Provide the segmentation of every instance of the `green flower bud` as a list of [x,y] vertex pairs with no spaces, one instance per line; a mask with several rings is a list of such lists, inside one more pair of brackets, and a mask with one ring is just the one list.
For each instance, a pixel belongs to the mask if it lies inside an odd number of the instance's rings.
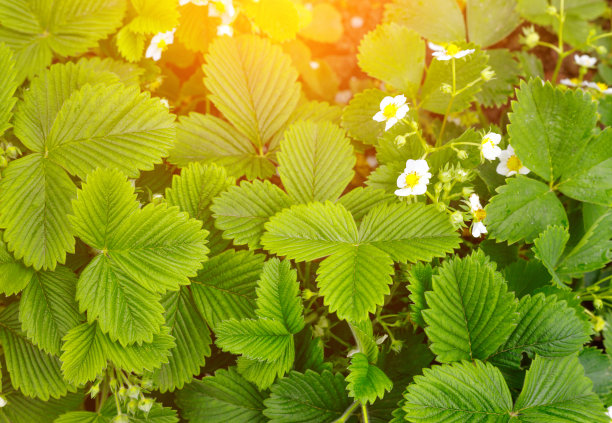
[[89,391],[89,394],[91,398],[95,398],[99,392],[100,390],[100,382],[95,383],[97,384],[92,385]]
[[495,75],[495,71],[489,66],[488,66],[482,71],[481,72],[481,77],[486,83],[486,81],[490,81]]
[[122,386],[119,390],[117,394],[120,400],[123,401],[126,399],[127,395],[127,390],[126,388]]
[[446,209],[446,205],[444,203],[440,202],[439,202],[435,204],[437,210],[441,212],[444,212]]
[[467,159],[468,158],[468,154],[467,151],[463,150],[459,150],[456,152],[457,154],[458,159],[463,160]]
[[127,407],[127,409],[128,413],[133,414],[131,415],[135,414],[138,407],[138,401],[134,399],[132,399],[128,402]]
[[153,399],[148,398],[144,398],[139,401],[138,405],[138,409],[139,409],[146,414],[148,414],[152,407],[154,403]]
[[397,137],[396,135],[395,142],[396,146],[401,148],[402,147],[406,144],[406,139],[404,136],[400,135],[398,135]]
[[441,171],[438,176],[439,180],[444,183],[450,182],[452,180],[452,176],[451,172],[447,171]]
[[5,396],[4,395],[0,395],[0,408],[1,408],[7,405],[8,402]]
[[129,423],[129,419],[127,415],[120,414],[120,415],[115,416],[112,421],[112,423]]
[[133,385],[129,387],[127,391],[127,396],[134,399],[138,399],[140,395],[140,387],[136,386],[137,385]]
[[448,94],[452,94],[452,86],[446,83],[443,83],[440,88],[442,92]]
[[557,15],[558,12],[556,7],[552,5],[549,5],[546,10],[546,13],[553,16]]
[[3,155],[1,155],[0,158],[0,168],[4,168],[8,166],[8,162],[7,158]]
[[598,46],[597,45],[596,50],[599,55],[606,55],[608,52],[607,48],[604,46]]
[[18,157],[19,151],[16,146],[9,145],[6,150],[6,154],[9,158],[14,159]]
[[462,196],[468,198],[474,191],[472,187],[463,187],[462,190]]
[[597,309],[601,309],[603,306],[603,301],[599,298],[595,298],[593,302],[594,307]]
[[456,211],[450,215],[451,223],[452,223],[454,227],[459,227],[464,221],[463,213],[459,211]]

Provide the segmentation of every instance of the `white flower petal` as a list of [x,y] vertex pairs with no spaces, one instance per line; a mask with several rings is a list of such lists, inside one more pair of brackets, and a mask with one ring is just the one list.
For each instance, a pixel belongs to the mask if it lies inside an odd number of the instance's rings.
[[396,117],[399,119],[403,119],[405,117],[409,110],[409,106],[405,104],[399,108],[396,113]]
[[453,56],[456,58],[461,58],[466,56],[474,52],[476,50],[474,49],[470,49],[466,50],[463,50]]
[[452,59],[452,56],[450,56],[445,54],[439,53],[441,54],[437,55],[434,52],[434,56],[435,56],[437,60],[443,61],[447,61]]
[[383,111],[388,105],[393,103],[393,97],[389,96],[387,96],[381,101],[380,106],[380,110]]
[[530,173],[530,170],[527,168],[523,166],[519,169],[519,174],[523,174],[524,175]]
[[493,146],[489,143],[487,143],[482,145],[482,149],[481,150],[484,157],[488,160],[494,160],[499,157],[502,151],[500,147],[496,146],[497,145]]
[[373,120],[377,121],[378,122],[382,122],[386,120],[386,118],[383,113],[384,112],[380,111],[373,116]]
[[561,84],[571,87],[576,87],[577,85],[568,78],[565,78],[560,81]]
[[432,50],[436,52],[444,52],[445,50],[446,49],[442,46],[434,43],[430,41],[429,43],[428,41],[428,47]]
[[473,193],[469,198],[471,209],[473,211],[477,210],[482,209],[482,207],[480,202],[479,197],[477,194]]
[[505,161],[500,161],[500,162],[497,167],[496,170],[497,173],[504,176],[510,176],[510,171],[507,166],[507,160]]
[[482,234],[486,234],[487,232],[485,225],[481,222],[474,222],[472,226],[472,235],[477,238],[481,236]]
[[406,103],[406,97],[403,95],[399,95],[394,97],[393,102],[398,108],[402,106]]
[[398,122],[398,119],[394,117],[388,119],[385,127],[385,131],[387,131],[388,130]]
[[407,185],[405,185],[406,173],[403,173],[399,175],[397,179],[396,184],[398,188],[403,188]]
[[413,163],[413,171],[417,172],[421,177],[429,171],[429,166],[426,160],[420,159],[419,160],[415,160]]
[[486,134],[484,138],[485,138],[493,143],[493,144],[498,145],[500,142],[502,138],[500,134],[492,132],[490,132]]
[[423,183],[418,183],[413,189],[413,195],[420,195],[424,194],[427,190],[427,184]]
[[400,196],[406,196],[413,195],[412,193],[412,189],[410,188],[405,188],[401,189],[395,190],[395,195]]

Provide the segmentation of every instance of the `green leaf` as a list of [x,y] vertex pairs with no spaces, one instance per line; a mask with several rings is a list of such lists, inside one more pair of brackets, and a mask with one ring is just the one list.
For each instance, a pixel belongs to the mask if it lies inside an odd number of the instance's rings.
[[271,396],[264,401],[265,406],[264,415],[269,418],[271,423],[283,423],[300,422],[323,423],[334,421],[341,416],[346,408],[351,404],[346,392],[346,383],[341,375],[325,371],[319,374],[308,369],[304,374],[295,371],[290,373],[288,377],[281,379],[271,387]]
[[51,397],[56,398],[66,395],[70,387],[62,377],[60,369],[60,362],[55,356],[45,353],[32,343],[21,330],[21,325],[18,319],[18,303],[12,303],[0,313],[0,341],[2,345],[6,362],[6,367],[9,373],[12,386],[19,390],[26,396],[39,398],[46,401]]
[[409,385],[405,394],[405,401],[403,405],[406,420],[416,422],[438,423],[447,422],[500,423],[509,422],[509,413],[512,408],[512,400],[510,392],[500,371],[492,365],[477,360],[472,363],[467,361],[437,366],[424,370],[423,376],[415,376],[413,384]]
[[510,141],[517,155],[526,167],[547,181],[555,180],[570,169],[575,168],[574,162],[590,147],[588,142],[596,122],[596,111],[597,105],[590,96],[581,90],[564,90],[554,87],[549,83],[542,85],[541,80],[535,79],[528,83],[523,82],[517,93],[517,100],[512,103],[512,112],[509,116],[510,122],[508,129]]
[[[532,358],[535,354],[546,357],[561,357],[570,355],[580,350],[583,344],[590,340],[590,322],[579,319],[574,308],[570,307],[565,301],[559,301],[554,295],[548,296],[538,294],[533,296],[526,295],[520,300],[518,308],[519,316],[517,325],[504,344],[490,358],[491,362],[508,367],[519,367],[521,360],[522,352],[526,352]],[[536,326],[532,322],[537,322]]]
[[274,383],[277,378],[282,376],[291,370],[295,357],[295,348],[293,342],[290,342],[285,348],[281,357],[275,360],[260,360],[252,359],[242,356],[237,359],[237,367],[239,372],[249,381],[255,383],[260,390],[266,390]]
[[292,269],[289,261],[283,261],[273,258],[265,263],[257,289],[257,307],[256,314],[261,318],[265,318],[278,321],[283,323],[288,332],[295,334],[302,330],[304,326],[303,309],[300,294],[300,290],[296,271]]
[[595,347],[585,347],[578,356],[579,360],[585,371],[585,375],[593,382],[593,392],[597,394],[602,401],[606,402],[608,397],[612,391],[612,360],[609,355],[605,353],[601,350]]
[[424,328],[426,325],[422,312],[428,307],[425,293],[432,290],[432,284],[433,270],[431,264],[416,263],[415,265],[411,266],[408,272],[408,284],[407,288],[410,292],[410,299],[412,303],[410,307],[411,313],[410,311],[411,320],[420,327]]
[[568,222],[565,210],[553,191],[545,184],[539,181],[521,175],[507,179],[507,184],[497,188],[497,195],[493,197],[485,209],[487,213],[485,223],[491,234],[499,241],[507,241],[511,244],[521,240],[531,242],[550,225],[567,226]]
[[[495,73],[495,77],[482,85],[482,91],[476,94],[476,98],[483,106],[488,107],[505,105],[508,101],[508,98],[514,94],[515,87],[519,82],[520,67],[518,62],[514,58],[513,53],[506,49],[492,49],[487,51],[489,58],[488,64]],[[475,2],[485,3],[480,0],[472,0]],[[508,4],[512,4],[511,0]]]
[[377,189],[370,187],[356,187],[341,197],[338,201],[338,203],[344,206],[353,216],[356,222],[360,222],[367,213],[374,207],[380,204],[390,202],[395,200],[396,196],[387,194],[384,190]]
[[380,110],[380,103],[387,94],[377,89],[366,89],[353,97],[347,107],[345,107],[342,116],[342,125],[353,138],[370,145],[375,145],[379,136],[383,134],[385,126],[373,120],[373,116]]
[[126,2],[122,0],[64,0],[54,3],[52,8],[49,4],[22,0],[17,0],[0,5],[0,42],[5,42],[14,52],[16,66],[20,82],[35,75],[50,64],[55,54],[60,57],[77,56],[96,46],[99,40],[104,39],[119,27],[125,12]]
[[275,166],[266,155],[261,155],[249,139],[238,130],[223,120],[212,115],[204,115],[193,112],[186,116],[181,116],[177,128],[177,138],[174,147],[170,153],[169,161],[182,167],[192,162],[213,163],[225,167],[229,175],[236,177],[246,176],[249,180],[257,178],[267,178],[275,174]]
[[34,273],[33,269],[27,267],[22,263],[15,260],[11,253],[8,251],[6,243],[2,240],[3,236],[3,232],[0,232],[0,292],[6,295],[12,295],[17,293],[24,289],[31,280]]
[[437,361],[444,363],[463,360],[485,359],[497,350],[513,331],[517,316],[517,303],[512,293],[507,291],[507,285],[501,274],[493,270],[490,266],[479,263],[474,257],[447,261],[439,269],[438,274],[433,276],[433,284],[432,291],[425,294],[429,309],[423,311],[422,315],[428,326],[424,329],[431,343],[431,349],[437,356]]
[[137,16],[130,22],[129,26],[134,32],[148,34],[169,31],[176,26],[178,22],[179,14],[176,2],[169,0],[131,0]]
[[375,311],[377,305],[382,305],[384,301],[384,296],[390,294],[389,286],[392,282],[391,275],[393,271],[393,260],[385,253],[372,245],[364,244],[355,246],[340,244],[333,253],[320,264],[318,271],[317,281],[320,293],[324,298],[324,303],[329,306],[329,312],[336,312],[339,318],[354,321],[362,320]]
[[569,234],[567,228],[558,226],[549,226],[546,230],[539,235],[539,237],[534,240],[534,254],[545,266],[557,284],[563,286],[561,281],[555,270],[556,267],[559,262],[565,248],[566,244],[569,239]]
[[14,94],[19,85],[17,79],[17,73],[14,67],[14,60],[12,52],[5,44],[0,43],[0,69],[2,69],[2,74],[0,78],[0,136],[11,126],[10,122],[13,108],[17,100]]
[[385,6],[384,22],[394,22],[415,30],[424,38],[437,42],[448,42],[465,39],[465,31],[464,18],[461,10],[457,2],[453,0],[431,0],[427,2],[416,0],[394,0]]
[[519,260],[502,269],[502,273],[508,284],[509,291],[513,291],[518,299],[522,298],[525,294],[530,294],[535,290],[542,287],[550,286],[550,275],[544,266],[536,260],[526,261],[528,260]]
[[209,242],[208,247],[214,254],[222,251],[228,246],[229,241],[222,239],[222,232],[215,227],[211,209],[212,199],[234,184],[234,179],[227,176],[225,168],[212,164],[203,165],[198,163],[193,163],[182,169],[180,175],[173,176],[171,187],[166,189],[165,197],[169,205],[178,206],[181,211],[188,213],[191,218],[197,219],[203,222],[203,228],[209,232],[208,238]]
[[468,36],[471,42],[481,46],[485,47],[495,44],[510,35],[521,22],[520,15],[516,12],[517,0],[467,0],[467,18]]
[[297,72],[292,68],[290,57],[283,52],[280,47],[272,45],[268,40],[249,35],[237,37],[219,37],[210,46],[204,67],[205,78],[204,82],[211,94],[210,98],[219,111],[245,136],[255,145],[260,147],[269,142],[283,126],[295,108],[299,99],[300,87],[296,82]]
[[351,363],[348,368],[349,374],[346,378],[348,385],[349,395],[364,404],[373,403],[379,398],[383,398],[385,392],[389,392],[392,388],[393,384],[390,379],[386,376],[384,372],[374,365],[370,364],[366,355],[362,353],[357,353],[351,357]]
[[54,269],[57,262],[64,263],[67,252],[74,253],[74,240],[71,227],[66,217],[70,210],[70,203],[76,192],[74,184],[62,168],[42,155],[35,153],[11,162],[4,171],[2,180],[0,180],[0,228],[5,228],[4,240],[17,260],[23,259],[24,264],[39,269]]
[[378,26],[361,40],[357,59],[362,70],[372,77],[379,79],[392,87],[409,94],[415,94],[420,85],[425,64],[425,44],[418,33],[406,27],[392,23]]
[[190,291],[185,287],[181,287],[179,291],[169,291],[162,300],[162,305],[165,310],[166,325],[170,328],[169,335],[173,337],[177,346],[171,349],[167,364],[162,364],[161,368],[155,371],[152,376],[155,386],[162,392],[183,388],[184,384],[190,382],[192,378],[200,373],[200,367],[204,366],[206,357],[210,356],[211,352],[210,345],[212,343],[206,323],[198,312]]
[[36,272],[25,289],[20,300],[19,315],[23,330],[32,341],[44,351],[54,355],[60,355],[61,338],[72,328],[78,325],[81,319],[75,297],[77,278],[71,270],[60,265],[54,272],[47,271]]
[[7,377],[3,377],[3,384],[2,395],[7,400],[7,404],[0,410],[0,421],[4,423],[30,422],[45,423],[55,423],[57,418],[62,414],[75,409],[83,402],[83,392],[70,393],[58,399],[51,398],[46,401],[36,398],[32,398],[25,396],[11,386]]
[[307,203],[313,201],[337,200],[354,176],[353,168],[356,159],[351,145],[343,130],[333,123],[324,121],[319,123],[308,121],[301,121],[294,124],[287,129],[281,142],[281,150],[278,154],[279,168],[279,175],[288,194],[299,203]]
[[563,171],[562,178],[558,185],[560,191],[567,196],[581,201],[608,206],[612,206],[612,166],[612,130],[607,128],[591,140],[582,150],[582,154],[576,153],[568,165]]
[[[451,93],[446,93],[441,90],[442,84],[453,85],[452,61],[433,60],[430,65],[422,89],[422,107],[429,111],[444,115],[450,103],[450,112],[458,112],[468,108],[474,97],[481,89],[483,81],[473,82],[479,79],[482,71],[486,68],[488,61],[488,55],[476,47],[476,51],[460,59],[455,59],[455,83],[457,91],[462,90],[452,98]],[[471,45],[462,45],[461,49],[475,48]]]
[[138,85],[145,72],[145,69],[134,64],[125,62],[108,57],[104,58],[96,57],[82,57],[77,63],[77,65],[85,69],[89,69],[99,74],[101,73],[110,72],[118,76],[120,81],[127,86],[134,85]]
[[82,384],[96,379],[107,366],[107,360],[101,338],[98,334],[99,330],[98,326],[95,324],[84,323],[73,328],[65,335],[61,358],[62,365],[61,367],[64,378],[70,382],[76,385]]
[[112,340],[118,340],[124,345],[133,342],[151,342],[153,334],[159,333],[159,325],[163,323],[162,310],[157,293],[170,289],[177,290],[179,286],[190,283],[188,277],[195,276],[208,251],[205,245],[206,232],[200,229],[201,223],[180,212],[174,207],[169,208],[164,204],[156,205],[150,204],[139,210],[131,185],[123,174],[115,170],[98,170],[89,175],[73,204],[74,214],[71,218],[78,236],[97,250],[98,254],[81,273],[77,287],[77,296],[82,310],[87,310],[89,322],[97,318],[103,331],[110,334]]
[[592,423],[597,422],[606,423],[609,419],[605,414],[603,405],[596,394],[592,392],[592,382],[584,375],[584,370],[575,354],[560,358],[552,358],[536,357],[526,374],[523,389],[515,404],[513,415],[519,422],[543,422],[560,423],[569,421],[579,423]]
[[292,204],[292,200],[279,188],[268,181],[255,181],[251,183],[244,181],[238,186],[233,186],[213,200],[212,210],[215,218],[215,226],[224,231],[224,238],[233,240],[234,245],[242,245],[246,244],[252,249],[260,248],[260,239],[264,230],[264,225],[271,217]]
[[289,344],[293,343],[291,333],[289,333],[282,322],[274,320],[260,318],[256,320],[252,319],[246,319],[238,320],[232,319],[224,321],[216,328],[217,345],[225,351],[231,352],[235,354],[243,354],[249,358],[260,360],[266,360],[273,361],[282,358]]
[[222,369],[217,371],[214,376],[207,376],[200,380],[195,380],[178,393],[178,403],[182,414],[189,422],[193,423],[205,421],[211,423],[224,423],[230,421],[256,423],[262,423],[268,421],[263,414],[265,394],[261,393],[254,385],[243,378],[233,366],[226,370]]
[[199,311],[213,330],[223,321],[231,319],[255,318],[255,310],[256,288],[263,266],[265,255],[255,254],[251,251],[241,251],[227,250],[205,262],[197,277],[191,280],[191,290],[193,294],[195,303]]

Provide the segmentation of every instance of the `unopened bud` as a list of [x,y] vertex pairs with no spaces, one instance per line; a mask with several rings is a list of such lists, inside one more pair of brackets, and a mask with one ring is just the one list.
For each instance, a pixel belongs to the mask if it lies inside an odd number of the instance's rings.
[[121,414],[114,417],[111,423],[129,423],[129,419],[127,415],[125,415]]
[[126,388],[122,386],[119,390],[117,394],[120,400],[123,401],[126,399],[127,395],[127,390]]
[[456,227],[460,226],[463,222],[464,220],[463,213],[459,211],[455,211],[455,212],[451,214],[450,219],[454,227]]
[[440,202],[439,202],[435,204],[437,210],[441,212],[444,212],[446,209],[446,205],[444,203]]
[[153,194],[151,198],[151,203],[156,204],[154,205],[160,204],[162,203],[164,198],[162,194],[156,193],[157,194]]
[[495,71],[489,66],[488,66],[482,71],[481,72],[481,77],[486,83],[486,81],[490,81],[495,75]]
[[304,300],[308,300],[317,295],[316,293],[306,288],[302,291],[302,297]]
[[404,136],[400,135],[398,135],[397,137],[396,135],[395,142],[396,146],[401,148],[402,147],[406,144],[406,139]]
[[133,414],[135,414],[138,407],[138,401],[134,400],[136,399],[132,399],[128,402],[127,407],[127,409],[128,413]]
[[443,187],[441,182],[436,182],[438,183],[434,184],[434,189],[436,193],[440,193],[441,192]]
[[99,382],[93,385],[92,385],[89,391],[89,394],[91,398],[95,398],[99,392],[100,390],[100,384]]
[[467,151],[463,150],[457,150],[456,152],[459,160],[464,160],[468,158],[468,154]]
[[452,188],[450,182],[445,182],[443,185],[443,189],[445,192],[449,192],[451,189]]
[[546,10],[546,13],[553,16],[556,15],[557,15],[557,8],[555,6],[551,5],[549,5]]
[[152,407],[154,403],[153,399],[148,398],[144,398],[139,401],[138,406],[139,409],[146,414],[148,414]]
[[6,154],[9,158],[14,159],[18,157],[19,152],[16,146],[8,146],[6,150]]
[[441,171],[438,176],[439,180],[444,183],[450,182],[452,179],[452,177],[451,172],[447,171]]
[[462,196],[465,197],[469,197],[474,191],[472,187],[463,187],[462,190]]
[[8,162],[7,158],[3,155],[1,155],[0,158],[0,168],[4,168],[8,166]]
[[603,301],[599,298],[595,298],[593,302],[594,307],[597,309],[601,309],[603,306]]
[[138,399],[140,395],[140,389],[138,386],[132,385],[134,386],[130,386],[127,391],[127,396],[134,399]]
[[149,390],[153,388],[153,380],[149,378],[145,378],[143,379],[142,379],[140,384],[143,389],[145,389]]
[[604,46],[598,46],[597,45],[596,50],[599,55],[606,55],[608,52],[607,48]]
[[605,320],[600,316],[595,316],[593,320],[592,321],[593,327],[595,331],[596,332],[600,332],[605,328],[606,324]]
[[446,83],[443,83],[440,88],[442,92],[448,94],[452,94],[452,86]]
[[527,47],[531,49],[532,48],[536,47],[540,40],[540,37],[533,26],[523,28],[523,36],[520,41]]

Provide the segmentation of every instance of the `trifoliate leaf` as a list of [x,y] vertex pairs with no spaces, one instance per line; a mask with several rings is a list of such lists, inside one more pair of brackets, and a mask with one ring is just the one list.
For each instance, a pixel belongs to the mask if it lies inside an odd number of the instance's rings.
[[487,213],[485,223],[491,234],[499,241],[507,241],[511,244],[521,240],[531,242],[550,225],[566,226],[568,222],[565,210],[559,200],[546,184],[521,175],[507,179],[507,184],[497,188],[497,195],[493,197],[485,209]]
[[0,4],[0,42],[4,42],[13,50],[19,82],[40,72],[51,63],[54,55],[61,57],[77,56],[96,46],[99,40],[104,39],[120,25],[125,12],[126,0],[62,0],[54,3],[52,8],[47,4],[22,0],[16,0]]
[[465,361],[457,363],[436,366],[424,370],[423,376],[415,376],[414,383],[408,386],[403,405],[406,420],[411,421],[434,423],[469,421],[476,423],[503,423],[509,421],[509,413],[512,408],[512,397],[501,372],[493,365],[476,360],[472,363]]
[[307,203],[313,201],[335,200],[339,197],[353,177],[353,167],[355,163],[355,156],[351,145],[343,130],[333,123],[324,121],[319,123],[308,121],[300,121],[289,127],[285,132],[278,157],[279,165],[279,175],[288,194],[299,203]]
[[[430,65],[422,89],[422,107],[429,111],[444,115],[447,109],[451,112],[457,112],[466,109],[474,99],[475,95],[480,91],[483,84],[482,80],[477,81],[481,76],[481,72],[486,68],[488,61],[488,54],[476,47],[476,51],[463,58],[445,61],[433,60]],[[453,87],[453,61],[455,65],[455,82],[456,90],[461,92],[452,97],[450,93],[441,90],[443,84]],[[460,44],[462,49],[475,48],[471,45]]]
[[292,269],[289,261],[283,261],[273,258],[264,264],[260,280],[256,291],[257,297],[257,307],[256,314],[261,318],[266,318],[282,322],[290,333],[295,334],[302,330],[304,326],[303,307],[299,294],[300,290],[296,271]]
[[223,231],[223,238],[232,239],[235,245],[247,244],[252,249],[260,248],[260,239],[264,231],[264,224],[274,215],[293,204],[293,200],[278,187],[267,181],[255,181],[251,183],[244,181],[238,186],[233,186],[213,200],[212,210],[215,218],[215,226]]
[[21,262],[15,260],[11,253],[8,251],[6,243],[2,240],[3,236],[3,232],[0,232],[0,292],[6,295],[12,295],[19,292],[27,286],[31,279],[34,272],[32,268],[27,267]]
[[47,401],[50,397],[57,398],[66,395],[70,387],[62,377],[58,358],[39,349],[21,330],[21,324],[18,319],[18,303],[13,303],[0,312],[0,341],[2,345],[6,362],[6,367],[9,373],[12,386],[21,391],[24,395],[41,399]]
[[517,0],[495,0],[491,1],[475,0],[467,0],[467,22],[468,34],[470,41],[480,46],[485,47],[495,44],[510,35],[521,22],[520,16],[515,9],[517,6]]
[[539,237],[534,240],[534,254],[536,258],[538,258],[547,269],[556,283],[562,286],[562,282],[555,271],[555,269],[563,253],[566,244],[569,239],[569,234],[567,228],[559,226],[549,226],[546,230],[539,235]]
[[269,418],[271,423],[293,423],[302,422],[321,423],[332,422],[339,418],[351,402],[346,392],[346,383],[341,375],[325,371],[319,374],[308,369],[304,374],[295,371],[277,382],[271,387],[271,396],[264,401],[265,406],[264,415]]
[[168,335],[173,336],[176,346],[171,349],[167,364],[162,364],[161,368],[155,371],[152,376],[155,386],[162,392],[180,389],[196,375],[200,374],[200,367],[204,366],[206,357],[210,356],[211,352],[210,345],[212,343],[208,329],[204,320],[198,312],[190,291],[185,287],[181,287],[179,291],[168,292],[161,302],[165,310],[165,318],[166,324],[170,330]]
[[13,96],[18,87],[17,72],[14,66],[13,54],[10,48],[5,45],[0,43],[0,69],[2,69],[2,74],[0,77],[0,137],[11,125],[9,122],[12,116],[12,111],[17,99],[17,98]]
[[71,329],[63,339],[64,343],[62,347],[63,352],[61,356],[62,366],[62,373],[65,379],[74,384],[80,384],[94,380],[107,367],[107,359],[101,338],[98,334],[99,329],[96,324],[83,323]]
[[22,324],[22,329],[34,343],[44,351],[54,355],[60,355],[61,338],[71,329],[79,324],[81,319],[75,297],[77,278],[71,270],[60,265],[53,272],[49,271],[36,272],[22,294],[19,310],[19,317]]
[[217,327],[215,332],[217,336],[216,342],[223,350],[237,354],[242,354],[252,359],[273,361],[282,358],[288,345],[293,343],[291,333],[287,331],[282,321],[273,320],[259,318],[261,319],[246,319],[238,320],[232,319],[224,321]]
[[151,342],[153,334],[159,333],[159,325],[163,323],[162,310],[157,293],[189,283],[188,277],[195,276],[208,251],[205,245],[206,232],[200,229],[201,223],[180,212],[174,207],[169,208],[164,204],[156,205],[150,204],[139,210],[131,185],[123,174],[115,170],[98,170],[89,175],[73,204],[73,214],[71,218],[78,236],[97,250],[98,254],[81,273],[77,287],[77,296],[82,310],[87,310],[89,322],[97,319],[103,332],[108,333],[113,341],[118,340],[124,345],[134,342]]
[[77,62],[77,66],[93,71],[97,75],[103,75],[107,72],[109,72],[116,75],[123,84],[127,86],[136,85],[140,83],[141,78],[145,72],[145,69],[136,65],[107,57],[103,59],[99,57],[92,57],[90,58],[82,58]]
[[431,0],[427,2],[423,2],[418,0],[394,0],[386,5],[385,9],[384,22],[394,22],[412,29],[419,33],[422,37],[437,42],[448,42],[465,39],[465,31],[464,18],[460,8],[457,2],[453,0]]
[[252,359],[242,356],[237,359],[237,367],[239,372],[249,381],[255,383],[260,390],[266,390],[274,383],[276,379],[281,377],[291,370],[295,357],[295,348],[292,341],[285,348],[280,358],[275,360],[258,360]]
[[535,79],[528,83],[523,82],[517,93],[517,100],[512,103],[512,111],[509,115],[510,123],[508,130],[510,142],[519,158],[526,167],[547,181],[553,181],[571,169],[575,169],[577,158],[590,147],[588,142],[596,122],[596,105],[588,94],[580,90],[564,90],[554,87],[549,83],[542,85],[541,80]]
[[605,414],[605,409],[596,394],[592,392],[592,382],[584,375],[584,370],[575,354],[566,357],[556,358],[548,358],[537,356],[526,374],[523,389],[516,401],[512,415],[519,422],[528,422],[533,423],[545,421],[553,423],[573,422],[580,423],[606,423],[609,418]]
[[416,32],[406,27],[392,23],[379,26],[364,37],[359,46],[358,60],[360,68],[371,76],[378,79],[395,88],[408,94],[415,94],[420,85],[425,64],[425,43]]
[[379,398],[383,398],[385,392],[389,392],[393,385],[390,379],[386,376],[384,372],[374,365],[369,363],[366,355],[362,353],[357,353],[351,357],[351,363],[348,368],[349,373],[346,379],[348,383],[347,389],[349,390],[349,395],[364,404],[373,403]]
[[170,153],[169,161],[182,167],[191,162],[213,163],[225,167],[229,175],[237,177],[246,176],[249,180],[257,178],[268,178],[276,171],[274,166],[266,154],[260,154],[248,138],[231,125],[221,119],[211,115],[204,115],[194,112],[186,116],[182,116],[177,127],[177,140],[173,149]]
[[213,330],[223,321],[231,319],[254,318],[255,314],[256,285],[263,267],[265,256],[260,254],[255,254],[251,251],[243,251],[227,250],[205,262],[197,277],[192,279],[191,288],[197,308]]
[[210,47],[204,67],[205,77],[205,84],[211,93],[210,99],[229,121],[256,146],[261,147],[272,139],[276,132],[281,129],[295,108],[299,98],[300,86],[296,83],[297,73],[291,66],[289,57],[277,46],[273,46],[269,41],[250,35],[246,35],[235,38],[225,37],[218,37]]
[[5,229],[4,240],[16,259],[23,259],[24,264],[39,269],[54,269],[57,263],[65,263],[66,253],[74,253],[74,239],[70,225],[66,216],[70,210],[70,203],[76,193],[76,189],[66,172],[62,168],[39,153],[35,153],[11,162],[3,173],[3,177],[0,181],[0,227]]
[[129,24],[130,29],[136,33],[143,34],[152,34],[169,31],[177,26],[179,15],[177,2],[170,0],[131,0],[133,6],[137,15]]
[[369,187],[356,187],[348,192],[339,199],[338,203],[343,205],[353,216],[356,222],[360,222],[367,213],[374,207],[381,204],[390,202],[396,198],[396,196],[387,194],[384,190],[377,189]]
[[437,361],[444,363],[463,360],[485,359],[497,350],[512,332],[516,324],[517,315],[516,311],[517,303],[512,293],[507,291],[507,285],[501,274],[495,271],[489,266],[480,263],[471,256],[463,259],[456,259],[446,262],[440,267],[437,275],[433,276],[432,291],[425,294],[429,309],[423,311],[422,315],[427,325],[425,331],[431,343],[431,349],[437,356]]
[[208,376],[200,380],[195,380],[179,392],[177,401],[182,415],[191,423],[206,421],[212,423],[223,423],[231,421],[240,421],[256,423],[263,423],[268,420],[262,413],[265,408],[263,401],[267,396],[257,390],[255,386],[243,378],[235,368],[231,367],[226,370],[222,369],[217,371],[214,376]]
[[[566,301],[559,301],[554,295],[548,296],[538,294],[533,296],[526,295],[520,300],[518,308],[519,316],[516,327],[507,340],[489,359],[492,363],[509,367],[519,367],[521,360],[521,353],[526,352],[531,358],[536,354],[546,357],[561,357],[569,355],[580,350],[583,344],[589,340],[590,330],[590,323],[580,319],[573,308],[567,305]],[[537,321],[537,325],[532,324]]]

